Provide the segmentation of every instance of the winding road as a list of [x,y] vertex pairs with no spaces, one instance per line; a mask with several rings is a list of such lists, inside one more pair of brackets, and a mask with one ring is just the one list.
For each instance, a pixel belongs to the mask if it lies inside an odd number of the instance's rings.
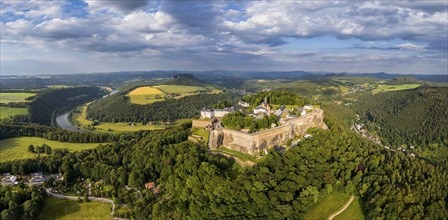
[[355,197],[352,195],[346,203],[341,209],[334,213],[329,216],[328,220],[333,220],[333,218],[345,211],[350,205],[353,201]]

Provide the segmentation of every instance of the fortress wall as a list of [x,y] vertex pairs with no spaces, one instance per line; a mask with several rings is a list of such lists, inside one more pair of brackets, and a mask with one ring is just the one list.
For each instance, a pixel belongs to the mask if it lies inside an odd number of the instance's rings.
[[233,150],[235,150],[249,154],[255,155],[262,151],[266,150],[277,145],[279,145],[296,136],[305,134],[308,128],[315,127],[327,129],[327,125],[323,121],[323,110],[317,109],[311,113],[299,118],[291,120],[278,127],[261,131],[256,133],[246,133],[239,131],[227,129],[223,128],[223,129],[211,131],[209,148],[215,149],[221,145]]

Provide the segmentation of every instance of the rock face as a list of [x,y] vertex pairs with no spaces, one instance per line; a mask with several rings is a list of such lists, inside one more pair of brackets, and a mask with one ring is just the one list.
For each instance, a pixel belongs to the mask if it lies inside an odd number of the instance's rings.
[[259,152],[263,152],[277,145],[279,145],[290,139],[294,138],[296,136],[305,134],[308,128],[315,127],[325,129],[329,127],[323,122],[324,116],[323,111],[319,109],[316,109],[312,112],[299,118],[290,120],[278,127],[254,133],[246,133],[239,131],[222,128],[223,129],[214,130],[210,132],[209,147],[213,150],[222,145],[230,149],[253,155],[257,155]]

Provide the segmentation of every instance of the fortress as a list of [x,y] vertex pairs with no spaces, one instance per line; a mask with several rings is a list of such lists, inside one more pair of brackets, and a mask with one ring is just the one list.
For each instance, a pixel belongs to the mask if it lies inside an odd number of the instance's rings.
[[328,128],[324,121],[323,122],[324,116],[323,111],[319,109],[314,109],[312,112],[303,116],[283,122],[280,126],[254,133],[248,133],[224,128],[220,128],[210,131],[209,146],[210,149],[216,149],[221,145],[233,150],[239,151],[247,154],[256,155],[262,152],[266,152],[268,149],[282,144],[288,140],[300,135],[304,135],[308,128],[315,127],[324,129]]

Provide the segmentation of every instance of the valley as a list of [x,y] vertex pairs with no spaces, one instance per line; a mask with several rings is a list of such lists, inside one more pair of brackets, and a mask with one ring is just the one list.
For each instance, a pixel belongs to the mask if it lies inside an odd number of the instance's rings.
[[[378,199],[377,188],[394,191],[394,194],[410,193],[395,184],[411,184],[414,188],[423,189],[422,182],[409,182],[425,170],[432,170],[427,174],[435,197],[424,201],[437,201],[444,197],[441,184],[435,180],[441,175],[447,155],[446,148],[444,102],[446,87],[423,81],[412,84],[399,80],[387,80],[370,77],[336,76],[307,80],[286,80],[250,79],[229,88],[215,86],[188,74],[180,74],[164,80],[115,85],[120,91],[105,90],[94,87],[51,86],[52,90],[37,92],[35,98],[27,102],[10,103],[0,108],[12,108],[19,105],[23,111],[2,119],[2,138],[0,142],[0,172],[15,175],[17,184],[25,181],[30,172],[47,172],[42,185],[53,184],[51,189],[62,195],[78,196],[83,199],[87,196],[112,198],[117,210],[112,214],[118,218],[133,218],[150,215],[175,218],[186,213],[194,218],[206,213],[210,217],[227,217],[230,209],[233,216],[279,218],[294,216],[300,219],[325,219],[332,216],[336,219],[368,219],[373,216],[388,216],[391,212],[405,217],[405,212],[389,209],[377,213],[371,201]],[[59,218],[110,218],[110,207],[105,203],[68,201],[46,197],[39,219]],[[393,172],[395,183],[379,181],[378,177],[389,178],[384,172]],[[65,178],[54,180],[49,177],[58,172]],[[8,179],[3,178],[2,184],[18,187]],[[43,111],[39,106],[42,101],[50,110]],[[370,136],[380,138],[380,143],[371,140]],[[63,208],[53,213],[55,204]],[[425,211],[426,215],[437,216],[434,212]],[[56,102],[63,95],[65,102]],[[215,198],[204,203],[206,197]],[[438,121],[430,120],[435,116],[439,117]],[[385,202],[387,206],[398,202]],[[411,177],[407,170],[414,170]],[[401,164],[409,164],[405,170]],[[352,203],[346,203],[352,195]]]

